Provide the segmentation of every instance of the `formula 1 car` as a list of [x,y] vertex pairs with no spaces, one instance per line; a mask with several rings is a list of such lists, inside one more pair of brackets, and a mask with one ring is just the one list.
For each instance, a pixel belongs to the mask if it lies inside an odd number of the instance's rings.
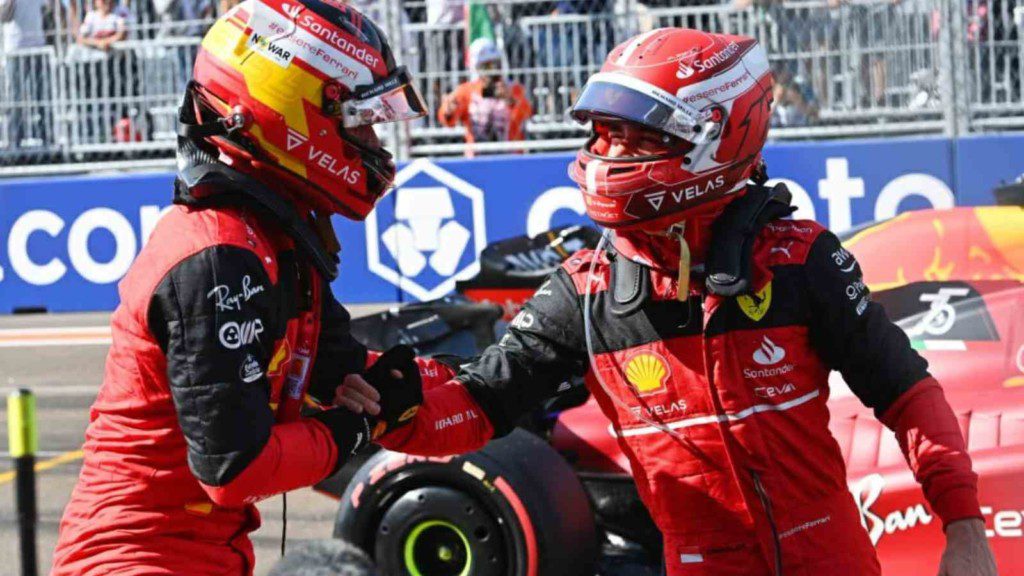
[[[350,465],[317,488],[341,500],[334,535],[355,543],[376,558],[382,573],[418,576],[660,574],[661,537],[638,496],[609,423],[580,382],[566,382],[557,398],[522,422],[519,430],[473,454],[441,458],[424,458],[383,451]],[[910,212],[844,234],[845,246],[857,256],[873,294],[926,358],[960,419],[979,478],[980,495],[990,540],[1003,573],[1024,573],[1024,493],[1014,488],[1024,481],[1024,209],[1010,206]],[[439,301],[409,305],[355,321],[352,329],[368,346],[383,348],[406,342],[425,354],[444,352],[469,357],[500,336],[506,321],[546,274],[577,249],[596,243],[597,231],[578,227],[556,230],[534,239],[520,238],[492,245],[481,256],[481,275],[459,287],[459,295]],[[929,509],[893,438],[835,374],[830,383],[831,428],[846,458],[851,494],[860,509],[862,524],[878,549],[885,574],[936,574],[943,543],[940,523]]]

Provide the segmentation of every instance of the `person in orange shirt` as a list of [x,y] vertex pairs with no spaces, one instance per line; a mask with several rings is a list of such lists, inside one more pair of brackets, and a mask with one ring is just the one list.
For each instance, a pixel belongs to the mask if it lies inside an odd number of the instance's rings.
[[524,136],[524,123],[534,113],[522,85],[504,78],[501,69],[501,55],[492,39],[479,37],[470,45],[470,63],[474,78],[457,86],[455,90],[445,96],[438,112],[438,119],[443,125],[451,127],[461,124],[466,127],[467,157],[475,156],[473,142],[498,142],[523,140]]

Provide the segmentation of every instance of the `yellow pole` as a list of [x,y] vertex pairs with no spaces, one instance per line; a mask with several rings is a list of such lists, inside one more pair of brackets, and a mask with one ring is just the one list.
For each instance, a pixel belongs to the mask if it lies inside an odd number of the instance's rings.
[[36,425],[36,399],[30,390],[20,389],[10,393],[7,400],[9,447],[10,454],[14,462],[16,475],[15,488],[16,509],[19,527],[21,570],[22,576],[36,576],[38,571],[37,562],[36,532],[37,514],[34,465],[38,444],[38,433]]

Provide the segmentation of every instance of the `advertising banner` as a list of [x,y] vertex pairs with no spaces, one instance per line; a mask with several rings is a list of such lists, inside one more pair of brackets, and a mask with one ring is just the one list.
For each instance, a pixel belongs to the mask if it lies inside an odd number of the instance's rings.
[[[478,254],[488,242],[523,234],[536,234],[558,225],[586,222],[582,198],[565,173],[572,154],[554,154],[435,160],[420,159],[400,166],[395,188],[363,224],[335,218],[342,247],[341,275],[332,287],[344,302],[389,302],[433,299],[452,291],[457,280],[472,277],[479,269]],[[0,312],[41,307],[51,311],[110,310],[117,304],[116,285],[170,203],[173,174],[157,174],[0,181]],[[959,139],[917,138],[771,144],[764,152],[773,181],[784,181],[793,193],[798,217],[815,219],[837,231],[913,209],[989,204],[993,187],[1024,172],[1024,162],[1012,154],[1024,144],[1024,134]]]

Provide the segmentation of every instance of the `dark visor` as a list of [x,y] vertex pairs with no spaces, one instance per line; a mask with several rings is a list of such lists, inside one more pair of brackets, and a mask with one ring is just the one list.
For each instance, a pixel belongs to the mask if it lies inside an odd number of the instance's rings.
[[632,79],[621,79],[614,74],[595,74],[583,89],[570,113],[574,119],[581,123],[587,123],[593,116],[608,116],[618,118],[670,134],[691,141],[696,135],[694,128],[700,120],[698,112],[672,96],[648,84]]

